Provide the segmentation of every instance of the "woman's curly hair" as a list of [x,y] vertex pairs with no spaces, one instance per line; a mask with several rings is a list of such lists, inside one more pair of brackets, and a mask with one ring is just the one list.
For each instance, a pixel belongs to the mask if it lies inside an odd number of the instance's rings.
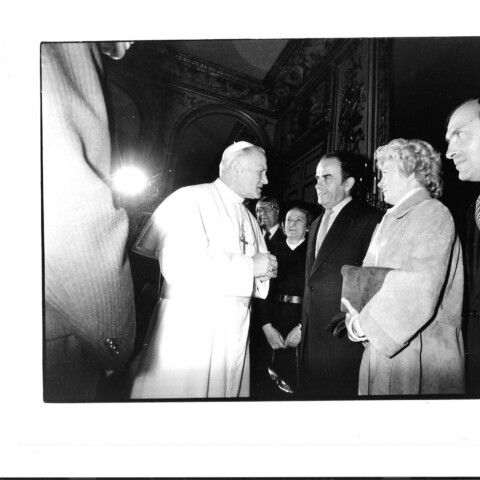
[[429,143],[418,139],[407,140],[401,138],[393,140],[386,145],[378,148],[375,153],[374,157],[379,167],[387,161],[392,160],[398,163],[400,171],[407,176],[414,173],[416,180],[422,184],[429,192],[433,198],[439,198],[442,194],[443,189],[442,168],[441,156]]

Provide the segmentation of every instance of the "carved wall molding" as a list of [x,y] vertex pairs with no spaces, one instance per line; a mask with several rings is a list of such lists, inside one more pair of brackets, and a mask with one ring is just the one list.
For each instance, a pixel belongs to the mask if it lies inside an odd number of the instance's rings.
[[315,84],[311,84],[309,89],[303,89],[302,94],[294,98],[290,105],[284,112],[278,123],[279,125],[277,139],[277,144],[281,153],[293,156],[304,151],[321,138],[328,134],[331,128],[331,80],[328,70],[320,80]]
[[[275,117],[282,110],[313,81],[323,67],[327,67],[334,54],[348,40],[342,39],[304,39],[289,41],[263,82],[252,77],[197,59],[176,51],[172,48],[148,42],[138,46],[136,68],[142,70],[149,69],[148,73],[154,83],[163,82],[173,87],[239,106],[247,106],[250,110]],[[155,57],[154,68],[150,67],[153,63],[141,60],[147,58]]]
[[355,39],[349,44],[341,58],[336,61],[336,89],[337,111],[335,122],[335,136],[333,141],[335,149],[347,150],[356,153],[361,153],[361,142],[365,141],[365,128],[364,123],[367,98],[368,54],[364,51],[369,48],[361,39]]
[[[315,152],[319,156],[329,150],[342,149],[358,153],[362,159],[361,178],[358,187],[358,197],[382,210],[384,206],[381,195],[377,188],[377,173],[373,160],[373,154],[376,148],[387,141],[389,128],[388,124],[389,108],[389,41],[385,39],[350,39],[336,44],[328,59],[329,65],[320,65],[297,91],[279,118],[275,143],[281,145],[282,158],[286,165],[287,177],[291,178],[293,172],[303,172],[298,188],[290,187],[289,197],[296,191],[300,198],[311,197],[315,170],[302,164],[306,162],[313,165],[310,152]],[[311,101],[312,95],[317,101]],[[317,148],[322,145],[321,151]]]
[[219,67],[209,62],[203,62],[168,48],[155,48],[147,46],[142,48],[150,49],[152,54],[158,57],[156,75],[164,82],[181,89],[210,97],[219,100],[239,105],[245,105],[254,110],[264,113],[272,114],[275,103],[273,96],[261,81],[248,76],[231,71],[224,67]]
[[335,127],[332,144],[332,149],[345,149],[360,154],[363,159],[360,182],[357,186],[357,195],[366,202],[380,209],[385,209],[381,192],[377,188],[378,174],[373,157],[376,148],[385,142],[388,136],[389,88],[389,41],[385,39],[358,39],[351,42],[338,58],[336,65],[335,87],[337,103],[335,110],[334,123]]
[[276,105],[276,110],[281,110],[288,106],[296,96],[301,95],[303,90],[306,89],[316,76],[322,75],[322,69],[327,68],[332,58],[338,50],[347,40],[341,39],[328,38],[326,39],[312,39],[290,40],[279,58],[270,71],[265,80],[266,83],[275,95]]

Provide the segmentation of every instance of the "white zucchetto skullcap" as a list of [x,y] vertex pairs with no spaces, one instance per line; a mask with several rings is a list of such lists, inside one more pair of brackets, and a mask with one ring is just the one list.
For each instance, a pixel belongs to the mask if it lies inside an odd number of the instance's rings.
[[229,155],[241,150],[254,146],[254,145],[248,142],[244,141],[240,141],[235,143],[234,143],[225,149],[222,156],[222,161]]

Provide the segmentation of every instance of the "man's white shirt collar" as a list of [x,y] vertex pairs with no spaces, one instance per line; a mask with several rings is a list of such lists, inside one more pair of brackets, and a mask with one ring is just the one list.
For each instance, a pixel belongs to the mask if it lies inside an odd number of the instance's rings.
[[278,222],[277,224],[267,231],[269,232],[271,237],[275,234],[279,227],[279,226]]
[[351,201],[352,201],[352,197],[350,196],[348,196],[340,202],[334,206],[332,208],[333,212],[332,215],[335,216]]

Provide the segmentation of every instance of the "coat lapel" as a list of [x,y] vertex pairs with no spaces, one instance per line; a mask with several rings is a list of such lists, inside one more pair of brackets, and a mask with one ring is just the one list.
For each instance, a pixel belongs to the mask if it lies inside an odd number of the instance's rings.
[[466,284],[470,307],[479,300],[480,294],[480,281],[478,272],[480,271],[480,253],[478,249],[480,244],[480,233],[475,221],[475,202],[467,209],[467,232],[466,243],[464,247],[465,257],[465,266],[468,283]]
[[426,189],[421,189],[411,194],[411,196],[404,200],[401,204],[396,207],[393,207],[391,213],[397,218],[401,218],[413,208],[422,202],[433,199]]
[[311,273],[315,260],[315,248],[317,235],[320,223],[323,216],[323,212],[312,224],[310,230],[308,240],[306,259],[306,281],[310,277]]

